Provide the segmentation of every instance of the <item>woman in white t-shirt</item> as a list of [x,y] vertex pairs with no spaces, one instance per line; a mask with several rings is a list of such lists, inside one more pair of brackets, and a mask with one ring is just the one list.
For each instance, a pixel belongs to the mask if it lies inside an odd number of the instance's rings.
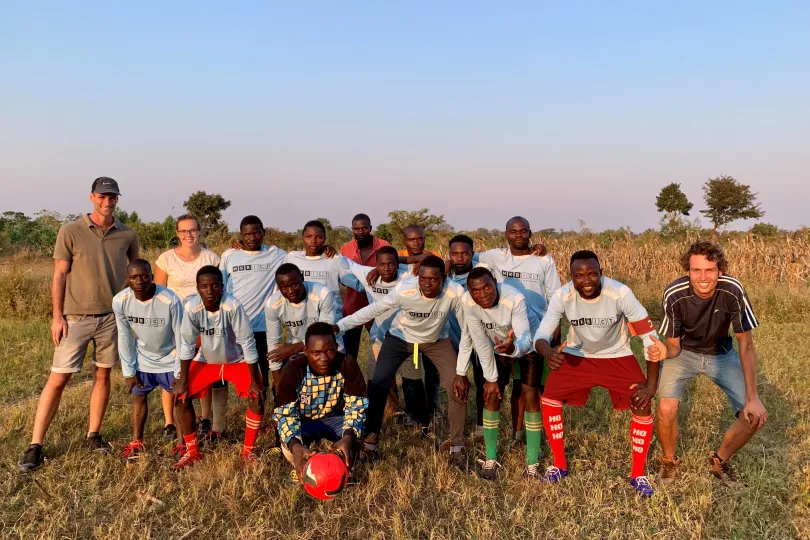
[[[177,219],[176,233],[179,240],[179,246],[161,253],[156,262],[154,276],[154,282],[171,290],[183,300],[188,296],[196,293],[196,273],[202,267],[208,265],[219,266],[220,256],[200,245],[200,228],[198,219],[193,214],[184,214]],[[214,387],[214,392],[210,392],[201,401],[201,414],[200,431],[202,436],[207,436],[212,426],[212,396],[217,405],[214,414],[214,423],[221,433],[224,420],[224,411],[227,398],[227,385],[220,388]],[[170,393],[163,391],[162,397],[165,421],[164,433],[167,437],[171,436],[173,424],[172,397]]]

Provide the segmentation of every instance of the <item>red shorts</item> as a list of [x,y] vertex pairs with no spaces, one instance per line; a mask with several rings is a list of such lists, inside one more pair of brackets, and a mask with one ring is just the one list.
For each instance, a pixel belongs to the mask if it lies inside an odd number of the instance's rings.
[[198,399],[206,396],[212,384],[224,380],[232,383],[239,397],[246,398],[248,397],[251,380],[248,364],[244,361],[230,364],[209,364],[204,362],[192,361],[189,368],[187,387],[187,396],[180,397],[183,401],[188,398]]
[[631,355],[617,358],[586,358],[563,353],[566,359],[561,367],[549,373],[542,397],[576,406],[585,406],[592,387],[600,385],[609,391],[614,410],[630,410],[630,400],[636,389],[629,388],[636,383],[647,382],[635,357]]

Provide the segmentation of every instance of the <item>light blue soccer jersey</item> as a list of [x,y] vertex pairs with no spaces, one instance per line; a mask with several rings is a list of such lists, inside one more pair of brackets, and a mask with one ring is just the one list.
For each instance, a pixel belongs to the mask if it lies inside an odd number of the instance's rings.
[[492,308],[484,309],[473,300],[469,292],[465,292],[462,298],[462,305],[465,316],[465,330],[462,334],[457,366],[457,375],[466,375],[469,367],[471,353],[474,346],[479,358],[486,381],[497,382],[498,374],[493,347],[495,338],[504,341],[508,336],[510,330],[514,332],[514,342],[515,350],[508,356],[519,358],[525,355],[533,349],[533,337],[539,326],[540,322],[534,311],[527,308],[524,295],[508,284],[498,284],[498,301]]
[[250,321],[254,332],[265,332],[264,304],[273,292],[275,287],[275,272],[284,261],[287,252],[275,246],[262,245],[261,250],[253,252],[244,250],[228,249],[222,254],[220,268],[223,274],[225,290],[237,298],[242,305]]
[[[224,292],[221,301],[219,310],[213,313],[206,310],[201,298],[198,294],[187,297],[184,306],[184,314],[181,332],[182,337],[181,360],[195,360],[212,364],[225,364],[243,361],[252,364],[259,361],[252,327],[242,304],[231,294]],[[195,359],[194,354],[197,336],[201,339],[199,354]]]
[[455,312],[461,323],[465,320],[461,305],[461,298],[464,292],[461,286],[447,279],[441,292],[436,298],[430,299],[423,295],[418,284],[418,278],[410,278],[402,281],[395,287],[394,291],[339,322],[338,326],[342,332],[363,324],[374,318],[383,314],[392,309],[400,309],[391,324],[390,331],[392,335],[409,343],[416,344],[432,343],[448,337],[448,319],[451,312]]
[[643,322],[641,330],[636,332],[643,340],[644,357],[647,358],[647,348],[653,344],[650,336],[657,335],[645,309],[626,285],[606,277],[601,277],[602,288],[600,296],[592,300],[583,299],[574,288],[572,282],[567,283],[553,295],[546,315],[541,322],[534,339],[543,339],[549,342],[564,314],[571,322],[563,351],[572,355],[593,358],[613,358],[633,355],[629,342],[630,336],[628,323]]
[[551,297],[561,284],[555,263],[549,254],[541,257],[532,254],[519,256],[513,255],[508,247],[475,254],[473,261],[490,270],[499,282],[507,283],[516,289],[524,295],[529,308],[534,310],[541,319],[544,315]]
[[[306,293],[303,301],[296,304],[289,301],[278,290],[266,301],[264,311],[266,320],[267,334],[267,347],[269,352],[282,342],[282,325],[288,327],[288,343],[295,343],[304,342],[307,329],[313,322],[323,322],[333,325],[336,321],[333,295],[323,286],[317,283],[310,283],[304,282]],[[282,369],[282,363],[269,363],[271,371],[276,371]]]
[[324,286],[333,294],[335,302],[335,312],[338,319],[342,317],[343,309],[342,297],[340,293],[340,283],[361,292],[365,290],[363,286],[351,272],[345,262],[350,260],[338,254],[329,259],[324,255],[311,257],[306,255],[304,251],[294,251],[287,254],[284,262],[295,264],[302,272],[305,282],[319,283]]
[[[392,282],[383,282],[380,276],[373,285],[367,284],[367,276],[375,267],[362,266],[346,258],[346,264],[355,276],[364,286],[369,303],[371,304],[390,294],[401,281],[415,277],[406,271],[398,270],[396,280]],[[369,333],[371,342],[381,345],[386,333],[388,332],[398,309],[394,308],[374,318],[374,323]]]
[[179,356],[183,315],[183,309],[179,297],[171,291],[159,285],[155,285],[155,292],[152,298],[145,302],[139,301],[128,286],[113,298],[112,307],[115,315],[118,332],[118,348],[124,377],[134,377],[137,371],[148,373],[161,373],[172,372],[179,375],[180,365]]

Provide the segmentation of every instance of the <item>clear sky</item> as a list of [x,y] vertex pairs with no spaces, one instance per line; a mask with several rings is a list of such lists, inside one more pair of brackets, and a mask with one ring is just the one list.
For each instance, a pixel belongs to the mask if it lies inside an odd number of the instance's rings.
[[105,175],[118,179],[123,193],[120,205],[151,220],[182,212],[182,203],[193,190],[220,192],[234,203],[225,216],[233,227],[244,214],[258,214],[266,224],[293,231],[317,215],[345,225],[357,211],[368,213],[377,224],[392,210],[429,207],[459,229],[502,227],[509,216],[523,214],[535,228],[577,229],[579,217],[595,230],[629,225],[637,231],[658,225],[654,197],[669,182],[679,182],[698,210],[703,207],[701,185],[709,177],[728,173],[757,191],[768,221],[787,228],[810,223],[810,3],[806,2],[316,2],[5,2],[0,3],[0,210],[80,212],[88,210],[87,194],[94,177]]

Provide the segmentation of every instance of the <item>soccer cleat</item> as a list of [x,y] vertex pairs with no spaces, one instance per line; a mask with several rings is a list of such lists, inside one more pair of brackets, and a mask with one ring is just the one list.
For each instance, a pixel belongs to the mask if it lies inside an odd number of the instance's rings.
[[458,469],[463,472],[467,472],[469,467],[469,460],[467,454],[466,449],[462,448],[461,450],[455,451],[451,451],[449,456],[448,463],[450,466]]
[[208,419],[204,418],[199,422],[197,431],[198,439],[201,440],[205,439],[205,438],[212,429],[212,422]]
[[247,451],[243,449],[240,455],[241,459],[244,463],[250,464],[254,464],[258,463],[258,457],[255,452],[251,451]]
[[43,445],[39,444],[30,444],[26,449],[22,457],[17,464],[18,470],[23,473],[27,473],[36,469],[43,465],[44,461],[42,453]]
[[635,489],[639,496],[646,498],[651,497],[654,493],[652,486],[648,477],[646,476],[639,476],[634,478],[630,480],[630,485]]
[[493,481],[497,478],[497,471],[501,468],[501,464],[494,459],[490,459],[484,460],[480,459],[476,461],[479,466],[478,474],[481,479]]
[[193,453],[186,452],[180,459],[180,460],[171,466],[171,469],[176,470],[181,470],[198,462],[202,460],[202,456],[198,453],[191,454]]
[[677,476],[677,469],[681,461],[677,457],[669,458],[661,456],[660,461],[660,467],[657,482],[663,485],[668,485],[673,483]]
[[111,447],[108,443],[104,441],[99,433],[93,432],[88,435],[85,439],[85,446],[88,451],[95,453],[108,453]]
[[168,424],[163,427],[162,432],[163,437],[169,439],[175,439],[177,435],[176,425],[172,424]]
[[533,464],[531,465],[527,465],[524,471],[522,476],[524,480],[540,480],[539,464]]
[[731,465],[729,459],[724,460],[719,457],[715,451],[710,452],[710,465],[712,475],[729,487],[736,489],[747,487],[743,482],[739,480],[736,472]]
[[547,468],[542,478],[543,481],[549,483],[559,483],[561,480],[569,475],[568,471],[554,466],[552,466]]
[[179,443],[172,448],[171,453],[171,454],[175,454],[181,456],[182,456],[187,452],[187,448],[185,444]]
[[122,449],[120,456],[123,459],[129,462],[133,462],[142,457],[144,451],[143,440],[133,440],[125,445]]

